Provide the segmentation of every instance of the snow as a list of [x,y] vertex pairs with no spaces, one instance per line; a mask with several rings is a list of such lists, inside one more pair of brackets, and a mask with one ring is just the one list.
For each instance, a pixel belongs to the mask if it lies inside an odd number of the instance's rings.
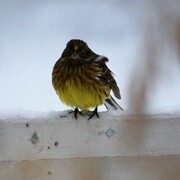
[[15,122],[17,121],[22,122],[31,120],[35,120],[37,119],[42,120],[46,118],[49,119],[49,118],[53,118],[58,117],[59,113],[55,111],[48,111],[50,112],[40,111],[26,110],[22,108],[17,109],[15,108],[0,108],[0,120],[2,121],[6,120],[4,121],[12,122],[10,121]]
[[[122,100],[117,102],[125,109],[129,108],[129,83],[133,75],[135,64],[140,68],[142,67],[138,60],[141,55],[142,37],[144,33],[145,25],[149,22],[158,21],[156,17],[159,5],[150,1],[142,1],[144,0],[130,2],[106,1],[83,1],[78,0],[74,1],[27,1],[0,1],[0,14],[1,25],[0,32],[1,36],[0,47],[0,109],[8,109],[1,118],[7,116],[12,118],[19,115],[32,117],[37,116],[49,116],[49,112],[63,111],[70,108],[60,102],[51,84],[51,75],[52,69],[56,61],[60,56],[67,42],[73,38],[79,38],[84,40],[95,52],[108,57],[109,61],[108,65],[115,75],[118,84],[121,90]],[[179,104],[180,96],[180,77],[179,65],[175,60],[177,57],[169,53],[166,58],[172,62],[163,64],[167,67],[163,69],[163,73],[157,81],[155,89],[153,86],[150,91],[148,108],[173,107]],[[174,12],[174,16],[179,17],[178,11],[179,7],[175,0],[172,2],[164,1],[168,8],[168,13]],[[104,112],[104,106],[99,109]],[[119,113],[112,111],[113,114]],[[133,87],[130,88],[133,92]]]
[[156,114],[135,116],[126,111],[108,111],[99,113],[100,119],[94,117],[88,121],[88,115],[80,116],[77,121],[76,121],[72,114],[68,114],[68,116],[63,118],[61,116],[68,112],[54,112],[50,111],[45,113],[41,112],[30,112],[20,109],[10,113],[6,110],[0,112],[1,137],[0,140],[1,146],[0,161],[38,160],[39,159],[59,159],[72,158],[105,157],[130,156],[140,156],[147,155],[151,156],[156,155],[169,155],[173,154],[175,155],[179,154],[180,141],[176,141],[180,134],[180,125],[179,116],[172,114]]
[[[26,122],[30,121],[34,122],[38,121],[49,121],[53,120],[60,121],[76,121],[76,120],[73,113],[68,113],[73,109],[69,109],[64,111],[40,111],[26,110],[22,108],[16,109],[17,108],[13,109],[0,108],[0,121],[7,122]],[[110,110],[99,112],[98,112],[100,119],[95,116],[91,119],[89,121],[96,121],[98,120],[103,121],[117,119],[121,120],[125,117],[138,116],[146,116],[144,115],[151,116],[158,116],[162,118],[173,117],[180,117],[180,106],[172,106],[174,107],[169,107],[157,108],[149,109],[143,112],[143,114],[139,114],[129,109],[123,111],[119,110]],[[88,121],[89,114],[91,112],[82,112],[83,116],[78,114],[77,122],[78,121]]]

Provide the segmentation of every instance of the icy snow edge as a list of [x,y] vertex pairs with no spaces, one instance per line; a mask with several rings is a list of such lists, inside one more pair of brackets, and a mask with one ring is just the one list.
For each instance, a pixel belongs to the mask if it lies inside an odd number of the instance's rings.
[[[0,121],[10,121],[14,122],[18,121],[19,122],[21,121],[25,122],[30,120],[35,121],[47,120],[48,121],[51,119],[56,119],[60,120],[64,119],[69,120],[75,120],[73,114],[74,113],[68,114],[69,110],[61,111],[48,111],[44,112],[42,111],[38,111],[26,110],[22,108],[18,109],[10,109],[0,108]],[[147,110],[147,111],[143,113],[143,115],[156,116],[168,116],[175,117],[180,116],[180,105],[176,106],[170,107],[159,108]],[[107,111],[99,112],[100,118],[101,120],[106,119],[112,120],[114,118],[120,117],[118,118],[120,119],[126,116],[138,116],[140,115],[135,113],[130,110],[123,110],[125,111],[117,110],[109,110]],[[88,116],[86,115],[82,116],[80,116],[79,115],[78,120],[87,119]],[[98,119],[95,117],[93,117],[93,119]]]

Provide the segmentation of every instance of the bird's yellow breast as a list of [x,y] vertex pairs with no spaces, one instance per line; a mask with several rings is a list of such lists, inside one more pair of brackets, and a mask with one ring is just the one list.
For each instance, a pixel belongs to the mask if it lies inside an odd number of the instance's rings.
[[56,87],[56,91],[58,95],[62,102],[69,106],[73,107],[77,107],[83,109],[88,109],[92,107],[95,107],[99,105],[103,104],[104,100],[109,96],[110,90],[109,88],[105,86],[103,87],[89,82],[83,81],[77,77],[70,77],[72,78],[68,79],[61,83],[57,89]]
[[69,106],[73,107],[77,107],[81,109],[87,109],[95,107],[103,104],[105,99],[109,96],[110,92],[110,87],[103,82],[96,78],[96,74],[98,73],[99,69],[95,67],[93,67],[93,72],[89,67],[89,70],[85,71],[83,71],[80,67],[69,69],[68,68],[68,72],[64,66],[61,70],[61,68],[57,68],[57,69],[53,71],[53,85],[56,92],[63,103]]

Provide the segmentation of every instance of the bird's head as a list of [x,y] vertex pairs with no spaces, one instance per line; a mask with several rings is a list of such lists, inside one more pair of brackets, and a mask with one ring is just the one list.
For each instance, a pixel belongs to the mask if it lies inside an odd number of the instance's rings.
[[95,54],[88,46],[84,41],[77,39],[72,39],[74,40],[70,40],[67,44],[65,50],[63,52],[61,57],[63,58],[67,58],[73,60],[77,59],[80,60],[88,60],[91,56]]

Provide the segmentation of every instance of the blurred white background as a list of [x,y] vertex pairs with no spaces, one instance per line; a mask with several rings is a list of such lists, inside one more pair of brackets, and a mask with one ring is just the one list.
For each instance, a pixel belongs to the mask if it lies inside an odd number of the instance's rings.
[[[109,61],[108,65],[114,74],[121,91],[122,99],[118,103],[125,109],[129,109],[133,106],[146,102],[145,105],[147,108],[164,107],[172,107],[180,104],[180,64],[178,54],[178,47],[175,36],[178,23],[180,24],[180,2],[164,0],[165,1],[137,0],[132,1],[124,0],[98,1],[64,0],[56,1],[40,0],[36,1],[10,0],[8,1],[0,0],[0,108],[21,108],[29,110],[45,111],[48,110],[64,110],[68,108],[60,102],[52,86],[51,79],[52,68],[64,49],[67,42],[71,39],[78,38],[86,41],[90,48],[97,53],[108,57]],[[141,103],[141,98],[145,99]]]

